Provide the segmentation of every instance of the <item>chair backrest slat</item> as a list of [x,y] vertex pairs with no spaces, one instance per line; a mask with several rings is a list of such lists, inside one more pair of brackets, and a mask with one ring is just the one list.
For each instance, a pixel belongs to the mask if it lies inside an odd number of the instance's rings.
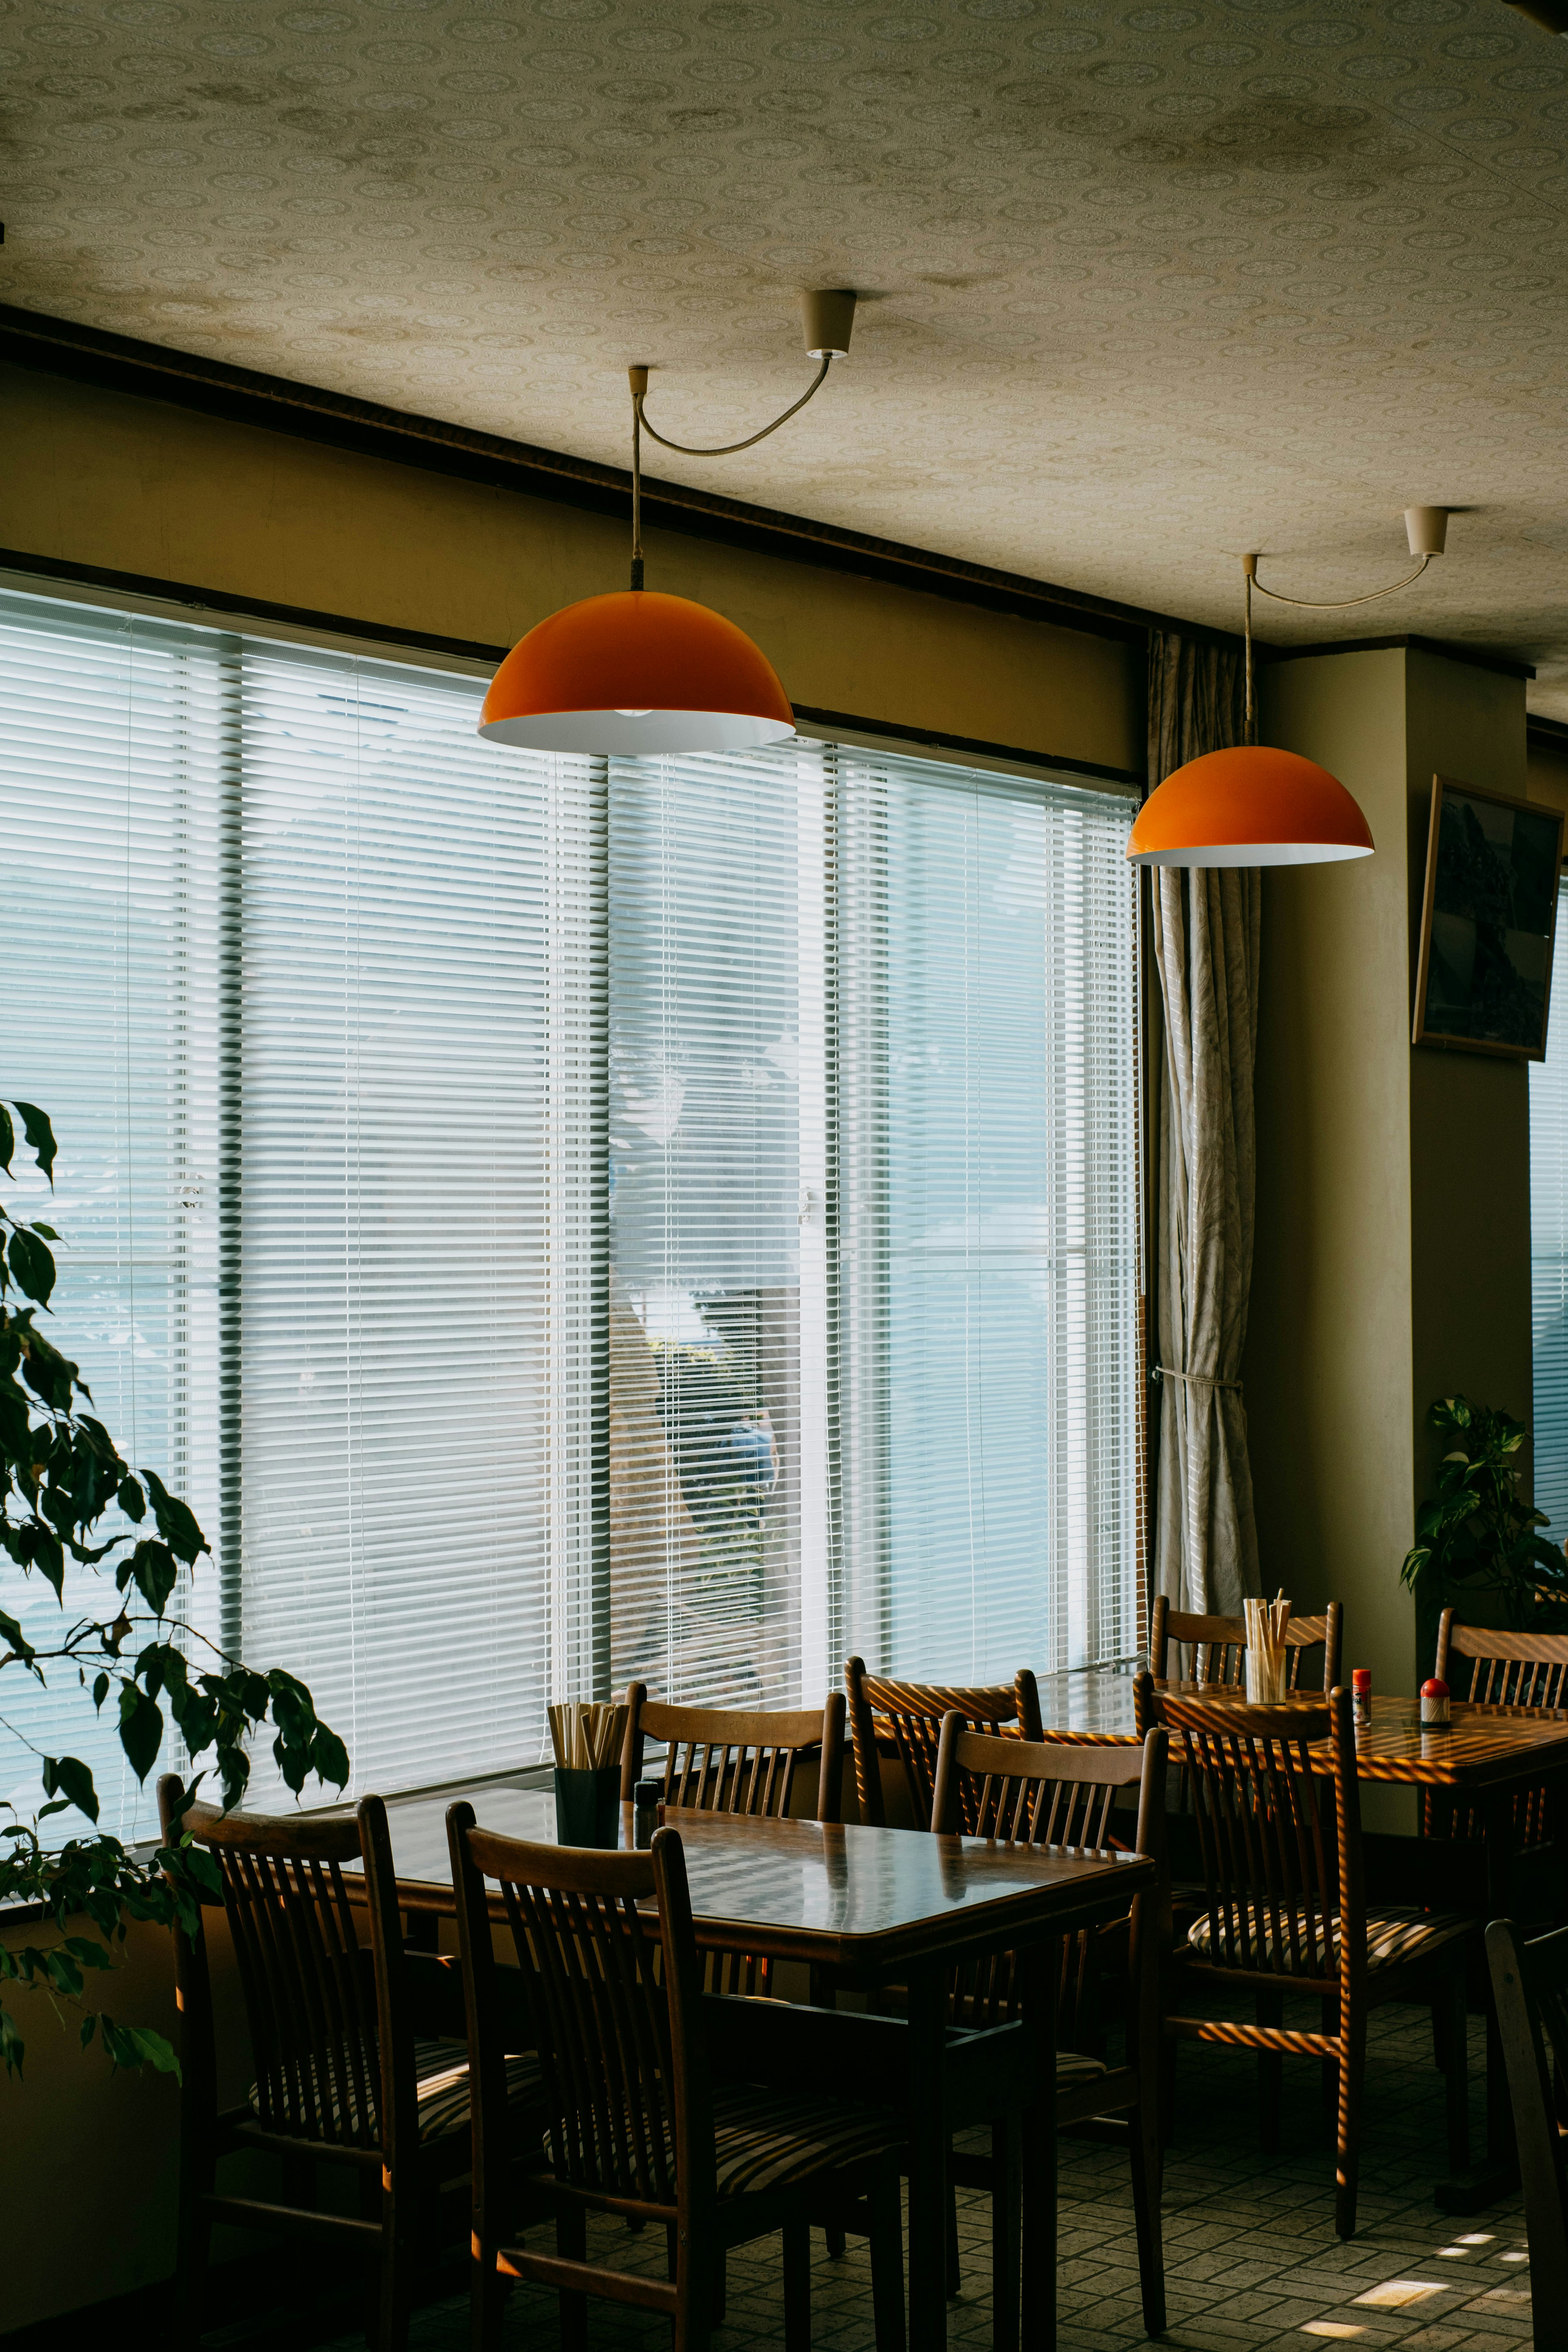
[[[1160,1594],[1152,1603],[1150,1623],[1150,1671],[1158,1679],[1186,1679],[1240,1686],[1245,1680],[1246,1629],[1244,1618],[1189,1613],[1172,1610],[1165,1596]],[[1306,1652],[1322,1648],[1321,1686],[1325,1696],[1342,1680],[1342,1605],[1336,1601],[1318,1615],[1290,1615],[1285,1630],[1287,1687],[1293,1693],[1300,1689]],[[1184,1651],[1192,1651],[1194,1673],[1184,1676],[1178,1672]],[[1170,1654],[1173,1644],[1178,1655],[1173,1663]]]
[[[879,1760],[882,1745],[890,1748],[901,1765],[916,1827],[923,1830],[931,1826],[942,1725],[945,1715],[956,1712],[971,1728],[994,1736],[1021,1720],[1017,1686],[942,1686],[902,1682],[870,1675],[858,1655],[846,1662],[846,1682],[861,1821],[875,1826],[886,1825],[886,1814]],[[978,1833],[972,1809],[963,1820],[965,1833]],[[972,1803],[967,1792],[962,1801],[966,1808]]]

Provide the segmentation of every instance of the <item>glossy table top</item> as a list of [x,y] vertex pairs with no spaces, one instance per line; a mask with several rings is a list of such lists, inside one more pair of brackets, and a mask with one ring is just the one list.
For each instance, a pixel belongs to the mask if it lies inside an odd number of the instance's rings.
[[[708,1814],[673,1811],[668,1823],[681,1834],[699,1941],[773,1958],[820,1960],[870,1976],[927,1956],[951,1958],[1049,1935],[1117,1913],[1152,1876],[1152,1864],[1135,1855],[1028,1848],[907,1831]],[[392,1802],[388,1818],[400,1894],[412,1908],[451,1908],[443,1798]],[[481,1827],[508,1835],[554,1843],[551,1791],[489,1782],[468,1795]]]
[[[1373,1694],[1371,1725],[1356,1735],[1358,1778],[1419,1785],[1480,1788],[1539,1779],[1544,1771],[1568,1768],[1568,1710],[1544,1714],[1453,1701],[1448,1730],[1423,1730],[1415,1698]],[[1089,1672],[1041,1676],[1038,1685],[1044,1727],[1095,1743],[1118,1744],[1136,1738],[1134,1681],[1130,1674]],[[1156,1683],[1159,1690],[1220,1707],[1245,1702],[1245,1691],[1230,1685]],[[1319,1694],[1299,1693],[1280,1704],[1282,1708],[1322,1706]]]

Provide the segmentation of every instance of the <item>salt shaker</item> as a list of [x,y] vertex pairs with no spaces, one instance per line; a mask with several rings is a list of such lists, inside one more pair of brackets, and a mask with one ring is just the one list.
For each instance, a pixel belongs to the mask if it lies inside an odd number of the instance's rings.
[[1450,1694],[1447,1683],[1434,1675],[1422,1685],[1420,1694],[1420,1724],[1424,1731],[1450,1728]]
[[645,1850],[650,1848],[654,1832],[658,1825],[658,1810],[663,1799],[663,1785],[659,1780],[648,1779],[637,1781],[634,1789],[633,1841],[635,1849]]
[[1372,1677],[1370,1668],[1352,1669],[1352,1707],[1354,1728],[1359,1731],[1370,1727],[1372,1716]]

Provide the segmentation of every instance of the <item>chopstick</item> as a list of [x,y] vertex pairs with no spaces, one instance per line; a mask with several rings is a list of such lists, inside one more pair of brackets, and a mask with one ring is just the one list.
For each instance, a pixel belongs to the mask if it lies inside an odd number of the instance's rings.
[[547,1716],[557,1768],[564,1769],[602,1769],[618,1759],[624,1741],[627,1710],[624,1703],[565,1701],[549,1704]]

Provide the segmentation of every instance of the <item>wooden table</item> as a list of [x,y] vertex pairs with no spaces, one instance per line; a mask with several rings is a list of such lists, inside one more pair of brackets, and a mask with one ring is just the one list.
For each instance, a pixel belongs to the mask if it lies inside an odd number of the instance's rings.
[[[1486,1868],[1485,1917],[1506,1913],[1514,1798],[1524,1788],[1559,1780],[1568,1770],[1568,1709],[1548,1713],[1453,1701],[1448,1730],[1422,1729],[1415,1699],[1373,1694],[1370,1724],[1356,1733],[1357,1775],[1363,1780],[1446,1790],[1465,1799],[1479,1817]],[[1089,1672],[1044,1676],[1038,1684],[1044,1726],[1094,1744],[1125,1743],[1136,1739],[1134,1682],[1131,1675]],[[1505,2064],[1489,1982],[1487,2000],[1487,2164],[1468,2176],[1437,2184],[1437,2201],[1446,2211],[1472,2212],[1507,2193],[1518,2183]],[[1245,1702],[1245,1691],[1228,1685],[1156,1681],[1155,1689],[1185,1699],[1202,1698],[1218,1706]],[[1321,1706],[1321,1694],[1298,1693],[1282,1706]],[[1331,1774],[1332,1761],[1326,1744],[1313,1753],[1314,1767]]]
[[[907,1987],[907,2031],[900,2036],[902,2103],[910,2131],[909,2268],[911,2352],[941,2352],[946,2341],[946,2148],[951,2131],[982,2116],[998,2084],[1026,2086],[1021,2270],[1022,2336],[1031,2352],[1055,2344],[1054,1957],[1060,1936],[1116,1917],[1153,1877],[1153,1864],[1133,1854],[1079,1855],[901,1830],[746,1820],[688,1812],[671,1820],[682,1836],[699,1945],[827,1968],[847,1982],[870,1990],[896,1982]],[[444,1797],[388,1806],[400,1900],[411,1911],[448,1914],[454,1906],[444,1850]],[[956,1961],[1005,1949],[1019,1953],[1024,1993],[1022,2020],[983,2035],[948,2039],[948,1977]],[[470,1794],[482,1826],[539,1837],[547,1795],[488,1784]],[[795,2035],[805,2013],[778,2002],[773,2031]],[[1012,2313],[998,2314],[998,2340],[1013,2339]],[[746,2004],[763,2032],[763,2006]]]

